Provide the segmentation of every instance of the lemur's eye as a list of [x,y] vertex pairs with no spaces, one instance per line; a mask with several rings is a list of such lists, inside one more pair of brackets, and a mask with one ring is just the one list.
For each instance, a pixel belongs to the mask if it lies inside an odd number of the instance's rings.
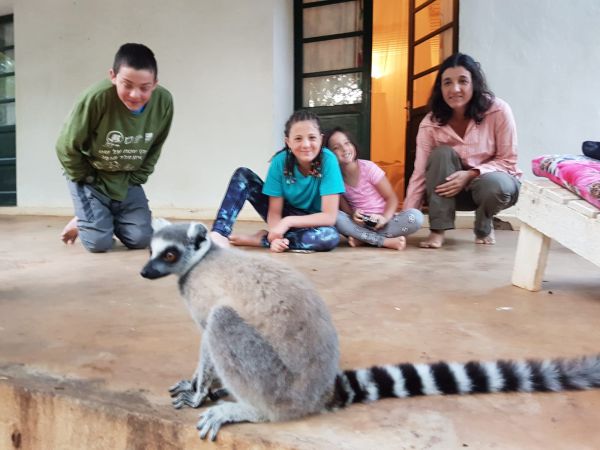
[[175,252],[171,251],[168,251],[164,253],[162,257],[163,260],[168,263],[172,263],[176,261],[178,257],[178,256]]

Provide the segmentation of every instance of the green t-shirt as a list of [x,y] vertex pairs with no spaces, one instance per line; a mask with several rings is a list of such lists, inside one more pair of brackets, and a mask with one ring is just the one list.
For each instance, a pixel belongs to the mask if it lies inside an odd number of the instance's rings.
[[81,181],[90,184],[113,200],[124,200],[129,185],[144,184],[153,171],[170,128],[173,115],[173,104],[171,94],[161,86],[156,87],[142,113],[132,114],[118,97],[115,86],[108,80],[104,80],[90,88],[81,95],[65,123],[56,144],[57,155],[68,178],[74,181]]
[[295,207],[312,213],[321,212],[321,197],[325,195],[342,194],[345,190],[341,172],[337,158],[329,149],[324,147],[321,168],[321,177],[305,176],[299,171],[297,165],[294,166],[294,174],[295,182],[291,183],[284,178],[284,170],[286,151],[282,151],[274,156],[271,162],[263,189],[263,194],[274,197],[282,197],[290,204]]

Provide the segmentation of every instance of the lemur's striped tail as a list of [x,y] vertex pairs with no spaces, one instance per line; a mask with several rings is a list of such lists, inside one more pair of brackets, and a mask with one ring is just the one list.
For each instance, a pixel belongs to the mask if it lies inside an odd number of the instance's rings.
[[367,402],[389,397],[405,397],[421,395],[438,395],[507,392],[528,392],[578,390],[600,387],[600,355],[572,359],[508,361],[454,363],[441,362],[430,364],[406,364],[377,366],[368,369],[346,370],[336,376],[334,398],[331,407],[342,407],[352,403]]

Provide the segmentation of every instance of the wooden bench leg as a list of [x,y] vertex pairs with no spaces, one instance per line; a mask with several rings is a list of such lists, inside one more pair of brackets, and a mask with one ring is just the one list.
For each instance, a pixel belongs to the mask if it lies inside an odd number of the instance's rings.
[[545,270],[550,242],[550,238],[524,223],[522,223],[520,229],[518,240],[515,260],[512,277],[512,284],[519,287],[532,291],[537,291],[541,289],[542,279]]

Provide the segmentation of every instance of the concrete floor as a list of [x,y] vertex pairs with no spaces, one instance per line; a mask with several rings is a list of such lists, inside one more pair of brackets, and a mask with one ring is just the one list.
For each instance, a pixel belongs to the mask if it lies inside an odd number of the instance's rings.
[[[130,251],[119,245],[108,254],[88,254],[79,243],[66,247],[58,239],[65,217],[0,216],[0,449],[150,449],[201,448],[195,429],[197,410],[173,411],[166,389],[173,383],[192,374],[196,364],[199,335],[179,297],[175,277],[149,282],[138,275],[148,255],[145,251]],[[403,252],[370,248],[353,249],[344,245],[328,254],[273,254],[306,274],[318,288],[330,308],[340,339],[342,368],[363,367],[383,363],[534,357],[541,358],[598,353],[600,338],[600,269],[556,244],[551,250],[543,290],[533,294],[510,285],[517,231],[498,231],[496,247],[474,246],[470,230],[453,230],[443,250],[421,250],[415,246],[427,229],[409,238],[409,248]],[[243,448],[351,449],[492,449],[600,449],[600,391],[555,394],[504,394],[383,400],[369,405],[356,405],[338,412],[288,423],[235,425],[222,428],[217,446]],[[261,227],[256,223],[240,223],[237,230],[252,231]]]

